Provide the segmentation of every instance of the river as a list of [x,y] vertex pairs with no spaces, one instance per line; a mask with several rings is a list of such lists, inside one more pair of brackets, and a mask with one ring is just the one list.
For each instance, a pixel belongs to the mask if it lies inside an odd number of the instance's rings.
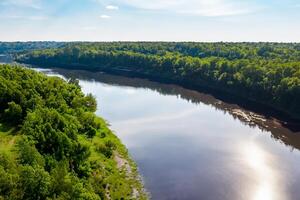
[[[97,114],[105,118],[111,126],[111,128],[127,147],[130,154],[137,164],[146,188],[153,200],[196,200],[200,199],[211,200],[295,200],[300,198],[300,150],[300,134],[299,129],[291,130],[282,126],[280,121],[243,109],[236,105],[223,102],[210,95],[186,89],[175,85],[161,84],[141,79],[116,76],[100,73],[81,71],[38,69],[49,75],[65,78],[75,77],[80,80],[80,85],[85,93],[91,93],[97,98],[98,104]],[[0,62],[8,63],[12,61],[3,57]]]
[[13,61],[13,59],[11,55],[4,54],[0,54],[0,64],[12,63]]
[[100,73],[94,73],[83,71],[56,70],[42,70],[50,75],[57,75],[68,78],[73,77],[79,78],[81,87],[85,93],[91,93],[97,98],[98,104],[97,114],[105,118],[111,126],[111,128],[127,147],[131,156],[137,163],[146,188],[149,192],[152,198],[161,200],[169,199],[242,200],[274,200],[299,199],[300,195],[299,187],[300,183],[300,133],[294,132],[281,126],[279,122],[273,119],[268,119],[263,116],[243,109],[236,105],[225,103],[209,95],[190,90],[174,85],[161,84],[141,79],[116,76]]

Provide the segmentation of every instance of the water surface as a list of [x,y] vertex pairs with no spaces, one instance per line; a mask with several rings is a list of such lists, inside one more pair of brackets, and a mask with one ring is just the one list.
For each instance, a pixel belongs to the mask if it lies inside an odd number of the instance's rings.
[[242,109],[235,105],[225,103],[209,95],[189,90],[173,85],[160,84],[145,80],[115,76],[99,73],[80,71],[55,70],[52,74],[59,74],[64,77],[74,77],[80,79],[80,84],[85,93],[92,93],[97,98],[98,104],[97,114],[107,119],[112,129],[127,147],[131,155],[138,165],[146,187],[153,199],[173,199],[240,200],[273,200],[300,199],[299,187],[300,183],[300,135],[283,127],[275,119],[267,119],[263,116]]
[[11,55],[4,54],[0,54],[0,64],[5,64],[14,62],[13,61],[13,59]]

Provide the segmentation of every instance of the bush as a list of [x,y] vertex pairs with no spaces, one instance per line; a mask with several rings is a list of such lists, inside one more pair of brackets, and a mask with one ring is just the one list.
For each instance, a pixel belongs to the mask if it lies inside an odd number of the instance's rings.
[[45,163],[43,156],[38,152],[33,143],[34,142],[30,142],[24,135],[17,143],[17,146],[19,154],[18,160],[20,164],[24,165],[39,166],[44,167]]
[[50,195],[51,189],[51,178],[49,174],[43,169],[38,167],[34,167],[26,165],[26,166],[22,167],[20,174],[20,184],[23,191],[23,199],[34,200],[39,200],[46,199],[46,197]]
[[109,158],[113,155],[113,151],[116,149],[116,145],[111,141],[109,140],[104,143],[106,144],[98,144],[96,150],[100,153],[101,153],[107,157],[108,158]]
[[8,103],[8,107],[9,108],[5,109],[4,114],[4,120],[9,123],[12,124],[18,124],[22,118],[22,107],[14,102],[10,102]]
[[91,126],[90,126],[88,131],[86,133],[89,138],[93,138],[96,134],[97,133],[96,129]]

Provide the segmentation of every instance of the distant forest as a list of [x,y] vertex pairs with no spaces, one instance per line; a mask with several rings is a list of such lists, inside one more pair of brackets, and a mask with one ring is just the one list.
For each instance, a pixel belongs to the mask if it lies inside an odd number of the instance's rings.
[[43,49],[50,48],[56,48],[61,47],[66,43],[62,42],[0,42],[0,54],[4,54],[21,52],[33,50]]
[[286,113],[295,118],[300,119],[300,44],[296,43],[195,43],[189,42],[185,43],[165,42],[101,42],[97,43],[74,43],[66,44],[61,48],[51,48],[43,50],[37,50],[24,54],[19,55],[17,59],[18,61],[31,64],[42,65],[46,67],[61,67],[69,69],[82,69],[96,71],[117,72],[122,74],[126,74],[174,83],[195,88],[210,88],[218,90],[237,97],[241,97],[273,108],[282,112]]

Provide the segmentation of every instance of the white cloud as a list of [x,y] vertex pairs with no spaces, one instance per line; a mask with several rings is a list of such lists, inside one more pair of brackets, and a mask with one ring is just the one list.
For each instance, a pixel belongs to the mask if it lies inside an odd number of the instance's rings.
[[119,10],[119,7],[114,5],[107,5],[106,8],[108,10]]
[[159,10],[173,12],[177,13],[194,15],[207,16],[225,16],[245,14],[257,11],[259,7],[250,1],[225,0],[166,0],[150,0],[152,1],[146,0],[119,0],[126,4],[137,8],[153,10]]
[[7,6],[14,6],[25,7],[29,7],[35,9],[41,9],[41,1],[39,0],[5,0],[0,4]]
[[108,19],[112,17],[108,15],[101,15],[100,18],[104,19]]

